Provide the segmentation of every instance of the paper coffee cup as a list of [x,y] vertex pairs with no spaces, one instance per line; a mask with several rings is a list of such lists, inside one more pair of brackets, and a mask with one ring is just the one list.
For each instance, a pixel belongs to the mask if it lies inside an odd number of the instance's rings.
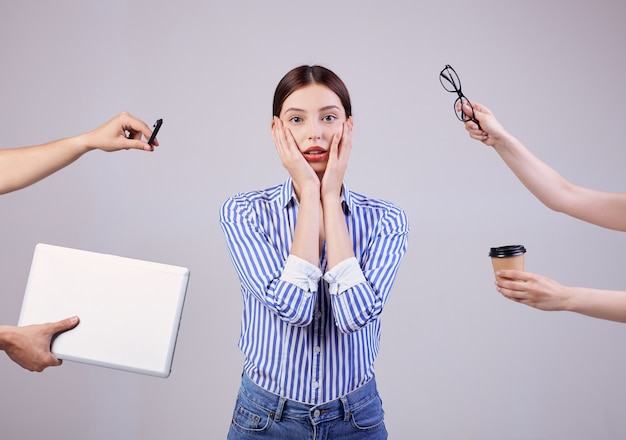
[[527,251],[523,245],[506,245],[508,246],[494,247],[490,248],[489,256],[491,257],[494,273],[500,270],[504,270],[511,269],[523,271],[524,269],[524,255]]

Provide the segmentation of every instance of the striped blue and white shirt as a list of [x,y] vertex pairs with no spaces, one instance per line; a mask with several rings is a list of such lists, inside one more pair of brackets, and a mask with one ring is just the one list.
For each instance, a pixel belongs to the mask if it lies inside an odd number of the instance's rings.
[[240,280],[243,299],[243,311],[239,347],[245,355],[244,371],[256,384],[273,393],[295,401],[316,405],[339,398],[367,383],[374,375],[373,363],[379,351],[380,333],[379,317],[388,298],[401,260],[406,250],[409,229],[406,213],[389,202],[371,199],[348,190],[344,184],[343,207],[356,258],[349,258],[328,271],[325,249],[321,251],[319,267],[290,254],[299,206],[290,178],[285,183],[264,190],[242,193],[230,198],[221,206],[220,219],[231,257]]

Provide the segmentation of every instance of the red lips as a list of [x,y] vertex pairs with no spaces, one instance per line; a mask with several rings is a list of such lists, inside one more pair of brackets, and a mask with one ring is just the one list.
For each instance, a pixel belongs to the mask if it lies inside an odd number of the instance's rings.
[[305,158],[308,162],[317,162],[324,161],[327,156],[327,151],[319,146],[313,146],[304,151],[303,154]]

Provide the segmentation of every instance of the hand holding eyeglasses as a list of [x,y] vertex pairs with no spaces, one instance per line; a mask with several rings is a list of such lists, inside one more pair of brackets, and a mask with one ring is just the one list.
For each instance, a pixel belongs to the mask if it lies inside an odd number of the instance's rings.
[[440,73],[439,78],[440,82],[446,91],[457,94],[457,99],[455,100],[454,107],[455,113],[458,119],[463,122],[472,121],[476,123],[479,129],[481,128],[479,121],[477,120],[471,103],[467,97],[462,92],[460,78],[456,72],[450,65],[446,65]]
[[478,140],[489,146],[493,147],[505,137],[510,136],[503,127],[496,119],[492,112],[485,106],[476,102],[472,103],[463,93],[461,87],[461,83],[458,75],[450,65],[446,65],[440,73],[439,78],[442,85],[446,91],[458,94],[454,104],[454,110],[458,119],[464,123],[466,129],[469,133],[471,138]]
[[[470,107],[466,104],[463,110],[466,114],[473,114],[476,121],[469,119],[465,121],[464,125],[471,138],[478,140],[489,146],[493,147],[505,140],[510,135],[498,121],[490,109],[480,103],[474,102]],[[478,120],[482,121],[482,127],[478,122]]]

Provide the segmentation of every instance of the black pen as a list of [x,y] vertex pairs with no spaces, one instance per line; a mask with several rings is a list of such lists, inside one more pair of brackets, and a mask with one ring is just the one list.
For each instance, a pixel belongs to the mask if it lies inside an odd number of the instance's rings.
[[154,129],[150,138],[148,141],[148,143],[151,147],[162,124],[163,120],[164,119],[158,119],[154,125],[153,127]]

